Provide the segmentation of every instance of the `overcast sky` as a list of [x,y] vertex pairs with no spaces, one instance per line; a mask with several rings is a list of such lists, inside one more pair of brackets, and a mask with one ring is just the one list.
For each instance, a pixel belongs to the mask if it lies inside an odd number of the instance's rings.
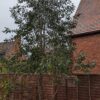
[[[14,22],[14,21],[11,17],[11,15],[9,9],[11,7],[15,5],[17,1],[18,0],[0,0],[0,42],[1,42],[6,38],[7,38],[11,37],[10,33],[9,36],[7,33],[7,35],[3,33],[2,32],[4,28],[5,27],[14,28],[15,27]],[[75,4],[76,8],[76,10],[79,4],[80,0],[73,0],[71,1]]]

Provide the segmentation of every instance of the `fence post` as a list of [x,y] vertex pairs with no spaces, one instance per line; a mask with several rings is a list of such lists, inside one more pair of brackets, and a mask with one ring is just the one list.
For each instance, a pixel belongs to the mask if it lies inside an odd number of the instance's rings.
[[[79,83],[77,83],[77,100],[79,100],[78,97],[79,99],[79,94],[78,90],[79,86]],[[77,77],[78,79],[78,76]]]
[[89,100],[91,100],[91,86],[90,75],[88,75],[89,87]]
[[68,79],[66,78],[66,100],[68,100],[68,96],[67,95],[68,95],[67,90],[68,92],[68,87],[67,83]]

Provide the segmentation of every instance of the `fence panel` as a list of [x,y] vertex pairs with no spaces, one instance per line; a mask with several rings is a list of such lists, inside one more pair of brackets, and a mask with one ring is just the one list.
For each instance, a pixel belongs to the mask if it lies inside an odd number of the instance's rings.
[[100,100],[100,75],[77,75],[77,77],[79,81],[78,80],[78,85],[75,85],[74,83],[74,79],[76,78],[72,77],[74,78],[70,77],[70,78],[66,80],[67,88],[67,100]]
[[78,84],[76,82],[76,77],[69,77],[69,79],[68,77],[66,81],[67,87],[66,91],[67,89],[67,100],[77,100],[78,96],[77,93],[78,95],[78,86],[77,88]]
[[90,86],[91,90],[91,100],[100,100],[100,75],[92,75],[90,78],[91,88]]
[[78,76],[79,80],[78,87],[78,100],[89,100],[89,77],[85,75],[81,75],[83,76]]

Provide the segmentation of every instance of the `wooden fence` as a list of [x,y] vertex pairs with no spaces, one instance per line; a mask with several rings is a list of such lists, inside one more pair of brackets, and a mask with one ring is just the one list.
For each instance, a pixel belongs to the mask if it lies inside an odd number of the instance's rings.
[[[100,100],[100,75],[76,75],[78,76],[70,77],[65,78],[67,79],[62,79],[62,82],[61,82],[56,95],[55,100]],[[4,88],[2,88],[2,84],[1,83],[4,82],[4,85],[6,82],[6,86],[10,85],[10,87],[11,88],[5,87],[8,88],[9,92],[6,96],[6,100],[38,100],[37,86],[37,76],[35,75],[29,74],[31,75],[23,75],[11,74],[7,75],[3,74],[1,76],[0,74],[0,95],[1,99],[3,97],[5,93]],[[52,100],[53,97],[55,92],[55,86],[54,86],[52,81],[52,77],[48,75],[45,75],[43,78],[43,83],[42,81],[43,89],[43,100]],[[5,80],[7,81],[3,81],[4,80]]]
[[78,77],[78,83],[76,86],[72,80],[71,84],[72,83],[71,87],[70,84],[69,86],[67,81],[67,98],[66,100],[100,100],[100,75],[80,75],[76,76]]
[[[1,76],[0,74],[0,83],[2,83],[2,79],[3,80],[7,81],[3,83],[8,83],[6,82],[10,83],[8,84],[11,88],[9,92],[9,94],[7,94],[6,100],[38,100],[38,91],[37,87],[38,89],[37,82],[37,76],[35,75],[30,74],[26,75],[28,74],[24,75],[26,74],[22,75],[12,74],[7,75],[2,74]],[[43,96],[43,100],[52,100],[53,96],[54,97],[55,91],[55,87],[52,81],[52,77],[48,75],[44,75],[42,81],[43,79],[42,83],[43,89],[42,88]],[[55,97],[57,100],[65,100],[66,98],[66,90],[65,85],[66,87],[66,81],[64,80],[60,83],[61,85],[60,84],[59,89],[57,94]],[[0,96],[2,99],[5,94],[4,88],[2,88],[2,84],[0,84]],[[7,87],[7,84],[6,85]]]

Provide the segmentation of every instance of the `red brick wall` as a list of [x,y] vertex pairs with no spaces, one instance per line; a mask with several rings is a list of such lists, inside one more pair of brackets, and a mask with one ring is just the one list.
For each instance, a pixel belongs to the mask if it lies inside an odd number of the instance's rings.
[[91,73],[98,74],[100,74],[100,34],[95,34],[97,35],[90,35],[84,36],[73,38],[73,40],[76,44],[76,51],[74,53],[75,57],[77,54],[80,54],[78,53],[82,51],[87,54],[86,55],[87,60],[91,62],[91,61],[95,61],[96,63],[96,67],[93,69],[92,69]]

